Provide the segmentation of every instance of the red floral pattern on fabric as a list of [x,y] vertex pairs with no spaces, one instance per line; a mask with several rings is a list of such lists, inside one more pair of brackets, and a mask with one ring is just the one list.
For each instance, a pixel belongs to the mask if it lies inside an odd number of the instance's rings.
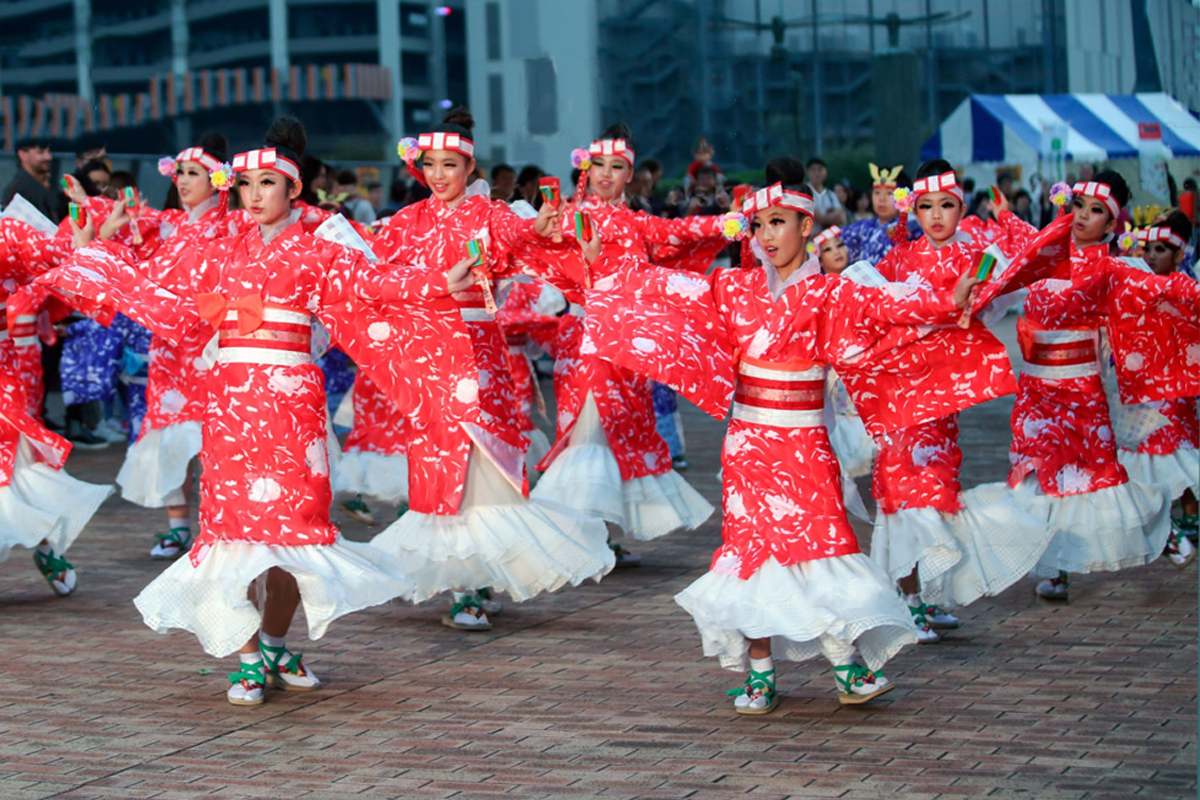
[[[571,434],[589,392],[594,396],[601,423],[624,481],[669,472],[672,464],[667,446],[657,431],[650,381],[579,350],[583,340],[583,320],[570,314],[561,316],[555,350],[556,444],[537,468],[544,471],[569,444]],[[728,242],[724,237],[721,216],[700,216],[669,220],[633,211],[623,204],[608,204],[589,194],[579,208],[589,215],[602,240],[604,256],[587,270],[592,282],[616,275],[630,265],[654,263],[669,268],[703,273]],[[547,281],[561,290],[573,304],[585,304],[585,285],[554,275]],[[564,218],[564,227],[574,223]]]
[[1200,449],[1200,424],[1197,417],[1197,398],[1189,397],[1153,402],[1149,404],[1169,420],[1168,424],[1153,433],[1139,444],[1138,452],[1154,455],[1169,455],[1180,449]]
[[[588,295],[589,310],[584,350],[665,383],[699,402],[712,416],[724,417],[735,385],[738,360],[800,370],[822,362],[861,373],[883,373],[896,358],[886,350],[888,341],[900,352],[925,347],[924,338],[892,335],[898,325],[951,322],[959,313],[947,296],[912,287],[867,288],[813,271],[772,302],[764,269],[724,270],[704,278],[652,267],[627,272],[620,281],[603,282]],[[723,545],[713,558],[712,570],[748,578],[769,556],[786,565],[859,551],[846,517],[838,467],[824,427],[780,427],[735,419],[730,422],[724,448]],[[913,417],[945,415],[937,392]],[[981,399],[992,395],[1005,381],[992,375],[991,386],[981,386]],[[863,363],[864,352],[878,361]]]
[[353,425],[343,448],[347,452],[361,451],[391,455],[403,455],[405,451],[405,417],[388,398],[386,394],[378,389],[365,371],[360,369],[355,376],[352,399],[354,412]]
[[[1102,381],[1098,375],[1050,380],[1022,374],[1012,417],[1012,432],[1010,484],[1014,486],[1030,473],[1035,471],[1043,492],[1053,496],[1087,493],[1125,483],[1129,478],[1117,459],[1117,449]],[[1072,246],[1070,279],[1050,279],[1032,285],[1025,303],[1027,325],[1041,330],[1094,329],[1107,322],[1112,340],[1129,341],[1113,331],[1142,317],[1162,301],[1194,306],[1200,288],[1184,276],[1159,276],[1127,265],[1108,255],[1106,246],[1100,245],[1081,250]],[[1126,384],[1141,365],[1129,361],[1127,351],[1114,346],[1114,360],[1119,384]],[[1168,370],[1162,384],[1177,382],[1173,370],[1183,370],[1178,355],[1156,359]],[[1145,375],[1133,378],[1145,387]]]

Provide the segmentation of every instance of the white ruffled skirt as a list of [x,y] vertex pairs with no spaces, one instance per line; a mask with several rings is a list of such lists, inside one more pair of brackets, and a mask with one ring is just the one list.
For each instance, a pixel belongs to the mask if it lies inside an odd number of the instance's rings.
[[748,579],[709,571],[674,598],[693,617],[701,636],[705,655],[717,657],[724,668],[745,671],[749,665],[749,639],[771,637],[772,658],[801,661],[823,654],[834,663],[843,663],[856,647],[870,669],[878,669],[904,646],[917,642],[911,614],[883,572],[862,553],[819,559],[784,567],[771,557]]
[[1200,450],[1192,448],[1181,448],[1168,455],[1154,455],[1122,449],[1119,450],[1119,461],[1125,468],[1131,481],[1168,487],[1171,500],[1179,498],[1186,489],[1192,489],[1193,493],[1200,496]]
[[195,421],[187,421],[157,429],[149,430],[130,446],[116,480],[124,499],[143,507],[154,508],[186,504],[183,487],[187,479],[188,465],[199,455],[202,445],[202,424]]
[[867,431],[860,417],[856,415],[835,415],[834,423],[828,430],[829,439],[834,452],[838,459],[842,474],[850,479],[870,475],[877,448],[874,441]]
[[462,502],[456,516],[444,516],[408,511],[371,541],[372,546],[398,559],[415,583],[414,601],[421,602],[447,590],[466,591],[485,586],[506,593],[519,602],[569,584],[576,586],[589,578],[597,581],[614,567],[614,554],[607,544],[607,528],[601,520],[585,517],[569,508],[536,500],[528,500],[515,490],[477,446],[472,446]]
[[351,492],[370,496],[390,504],[398,504],[408,498],[408,462],[406,454],[390,455],[370,451],[342,450],[332,487],[335,492]]
[[0,563],[7,559],[13,547],[34,548],[45,539],[59,556],[65,553],[105,499],[114,492],[112,486],[90,484],[73,478],[63,470],[56,470],[36,460],[30,442],[22,436],[19,441],[12,478],[8,486],[0,487]]
[[1031,474],[1012,492],[1016,502],[1033,516],[1048,523],[1054,535],[1033,571],[1039,576],[1054,577],[1060,570],[1076,574],[1118,570],[1150,563],[1161,555],[1170,534],[1170,500],[1165,486],[1156,486],[1133,481],[1088,493],[1056,497],[1045,495],[1036,480],[1036,476]]
[[542,476],[531,495],[533,499],[566,506],[586,515],[619,525],[627,535],[639,540],[651,540],[680,529],[695,529],[712,515],[715,508],[674,471],[622,481],[619,466],[608,443],[594,399],[589,392],[571,434],[570,445],[561,452]]
[[276,546],[247,542],[216,542],[196,568],[187,556],[179,558],[133,600],[147,625],[160,634],[177,627],[194,633],[207,653],[219,658],[237,651],[260,629],[261,612],[247,597],[252,582],[275,566],[291,574],[296,579],[310,639],[320,639],[334,619],[399,597],[409,599],[414,586],[395,559],[367,545],[339,538],[333,545]]
[[536,465],[542,461],[550,452],[552,446],[546,434],[539,428],[536,427],[523,433],[524,437],[528,440],[529,446],[526,452],[526,469],[531,473],[536,472]]
[[995,596],[1028,574],[1038,562],[1054,535],[1054,530],[1044,518],[1040,519],[1022,508],[1006,483],[990,483],[961,493],[962,509],[948,519],[934,508],[904,509],[894,514],[878,514],[872,539],[872,558],[895,582],[908,576],[916,566],[922,587],[921,596],[927,602],[946,607],[965,606],[984,596]]

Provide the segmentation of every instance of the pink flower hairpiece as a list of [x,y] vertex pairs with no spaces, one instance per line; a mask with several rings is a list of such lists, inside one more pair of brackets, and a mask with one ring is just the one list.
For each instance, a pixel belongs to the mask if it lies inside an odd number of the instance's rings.
[[172,177],[175,173],[175,159],[169,156],[164,156],[158,160],[157,165],[158,172],[165,177]]
[[592,164],[590,156],[590,152],[588,148],[577,148],[573,150],[571,155],[572,167],[584,171],[588,170]]
[[398,141],[397,152],[401,159],[407,164],[411,166],[421,155],[417,139],[409,136]]
[[893,192],[892,202],[894,207],[901,212],[905,213],[911,210],[915,204],[916,198],[915,194],[909,189],[905,187],[898,187]]
[[1052,204],[1060,208],[1068,204],[1071,200],[1073,194],[1070,185],[1064,182],[1059,182],[1052,185],[1051,189],[1050,198]]

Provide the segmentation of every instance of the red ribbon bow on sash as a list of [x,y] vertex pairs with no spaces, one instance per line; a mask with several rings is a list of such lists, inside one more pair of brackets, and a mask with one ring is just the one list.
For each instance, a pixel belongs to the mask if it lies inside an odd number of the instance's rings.
[[214,329],[219,329],[229,311],[237,311],[237,330],[240,335],[247,335],[258,329],[263,324],[263,301],[260,294],[250,294],[232,302],[220,293],[205,293],[197,295],[196,300],[201,318],[210,323]]

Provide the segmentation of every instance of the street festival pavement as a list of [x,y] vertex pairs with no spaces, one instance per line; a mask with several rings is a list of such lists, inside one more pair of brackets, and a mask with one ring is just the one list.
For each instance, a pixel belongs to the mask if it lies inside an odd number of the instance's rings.
[[[261,708],[234,709],[222,697],[234,659],[209,659],[188,633],[159,636],[144,626],[130,599],[165,567],[146,556],[162,515],[110,498],[70,552],[81,581],[75,596],[56,600],[21,550],[0,568],[0,670],[0,798],[384,797],[839,798],[1071,798],[1194,797],[1196,792],[1197,574],[1194,566],[1181,573],[1164,560],[1114,575],[1090,575],[1073,582],[1071,604],[1052,607],[1036,600],[1031,578],[960,612],[964,625],[937,645],[908,647],[886,669],[899,688],[867,707],[840,707],[827,663],[778,664],[782,706],[768,717],[737,717],[725,692],[742,678],[703,657],[692,622],[671,597],[704,572],[720,535],[717,515],[699,530],[636,546],[645,561],[593,584],[506,608],[490,634],[458,634],[439,624],[445,603],[385,605],[341,619],[319,643],[292,637],[326,685],[314,694],[272,692]],[[1007,464],[1009,397],[963,414],[964,486],[1002,478]],[[723,426],[688,407],[683,411],[692,466],[686,477],[715,504],[720,499],[716,473]],[[82,479],[103,482],[115,476],[122,450],[73,454],[68,470]],[[360,541],[379,531],[340,517],[345,535]]]

